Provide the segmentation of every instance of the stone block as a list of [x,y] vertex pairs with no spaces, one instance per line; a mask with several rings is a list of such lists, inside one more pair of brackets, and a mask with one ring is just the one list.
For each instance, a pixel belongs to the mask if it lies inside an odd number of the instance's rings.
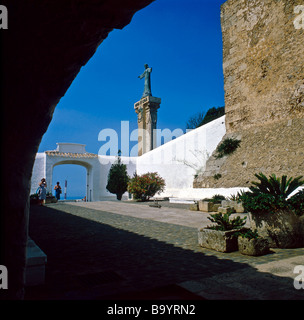
[[221,208],[221,204],[213,204],[212,212],[217,212],[219,208],[220,206]]
[[279,248],[283,249],[288,248],[297,248],[303,246],[303,231],[300,218],[295,214],[291,211],[282,209],[275,212],[275,214],[271,214],[263,212],[249,213],[250,221],[250,226],[252,230],[256,230],[261,237],[266,238],[269,242],[270,248]]
[[198,204],[199,203],[193,203],[195,204],[190,204],[190,205],[189,209],[192,211],[199,211]]
[[204,228],[203,229],[199,229],[198,234],[198,241],[200,246],[209,249],[215,250],[221,252],[230,252],[237,251],[238,249],[238,240],[235,234],[238,230],[225,231],[221,231]]
[[229,213],[227,214],[231,213],[234,213],[235,211],[236,210],[232,207],[228,207],[229,206],[225,207],[219,207],[218,210],[219,213],[223,213],[224,214]]
[[260,256],[269,253],[269,243],[267,239],[263,238],[250,239],[241,237],[238,237],[238,247],[241,254],[253,256]]
[[26,265],[25,280],[25,285],[28,286],[33,286],[40,285],[44,284],[45,278],[45,265],[47,261],[47,257],[43,251],[37,246],[33,240],[29,239],[27,245]]
[[201,200],[199,202],[198,201],[199,211],[208,212],[213,212],[213,203],[212,203],[208,201],[205,201]]
[[243,207],[242,203],[237,203],[234,207],[236,213],[244,213],[245,211],[244,207]]

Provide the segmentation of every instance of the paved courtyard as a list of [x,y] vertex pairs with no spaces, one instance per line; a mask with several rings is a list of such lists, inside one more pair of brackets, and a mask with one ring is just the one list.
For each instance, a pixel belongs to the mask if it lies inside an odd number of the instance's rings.
[[222,253],[198,247],[197,229],[210,223],[207,213],[189,211],[188,205],[172,204],[160,201],[161,208],[150,207],[148,203],[135,203],[124,201],[86,202],[61,202],[44,206],[31,206],[29,235],[47,255],[46,276],[46,283],[42,286],[27,288],[25,299],[29,300],[38,299],[102,299],[263,299],[304,299],[304,290],[296,290],[292,284],[296,275],[293,272],[295,265],[304,265],[304,249],[272,249],[272,253],[261,257],[251,257],[242,255],[238,252]]

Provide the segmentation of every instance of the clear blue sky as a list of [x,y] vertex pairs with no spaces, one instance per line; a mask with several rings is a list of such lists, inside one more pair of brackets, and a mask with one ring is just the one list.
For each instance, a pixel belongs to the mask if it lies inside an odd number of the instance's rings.
[[[157,0],[151,4],[135,14],[130,24],[122,30],[113,30],[100,46],[95,54],[87,64],[82,69],[66,93],[57,106],[51,123],[40,144],[39,152],[56,149],[56,142],[69,142],[85,144],[88,152],[97,153],[104,142],[98,141],[98,135],[101,130],[108,128],[115,129],[119,134],[121,121],[130,121],[130,131],[137,128],[137,118],[133,104],[141,99],[145,81],[137,78],[144,70],[144,64],[148,64],[153,70],[151,75],[152,95],[161,98],[162,102],[158,114],[158,128],[163,129],[168,128],[172,130],[178,128],[185,129],[187,120],[197,112],[206,111],[212,107],[224,106],[224,96],[222,62],[222,38],[220,20],[220,6],[226,0]],[[55,180],[60,178],[61,184],[65,183],[59,168],[54,175]]]

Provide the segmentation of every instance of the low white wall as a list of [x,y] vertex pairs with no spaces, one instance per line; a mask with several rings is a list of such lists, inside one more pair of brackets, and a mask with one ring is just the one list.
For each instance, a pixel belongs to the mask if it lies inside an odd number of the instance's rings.
[[175,197],[196,198],[192,195],[199,193],[192,188],[194,175],[204,171],[208,159],[216,148],[218,144],[222,139],[226,132],[225,123],[225,115],[203,126],[193,130],[137,158],[137,173],[141,174],[149,172],[158,172],[161,177],[166,181],[166,191],[160,196],[167,197]]

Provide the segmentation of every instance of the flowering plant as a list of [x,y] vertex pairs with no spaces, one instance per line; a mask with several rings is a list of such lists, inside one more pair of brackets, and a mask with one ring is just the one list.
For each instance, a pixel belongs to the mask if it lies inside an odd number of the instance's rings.
[[156,194],[159,194],[164,191],[165,187],[165,183],[164,179],[159,176],[157,172],[151,172],[153,173],[148,172],[148,173],[141,175],[134,174],[133,178],[131,178],[128,184],[128,191],[132,194],[133,194],[134,199],[142,201],[146,201],[148,200]]

